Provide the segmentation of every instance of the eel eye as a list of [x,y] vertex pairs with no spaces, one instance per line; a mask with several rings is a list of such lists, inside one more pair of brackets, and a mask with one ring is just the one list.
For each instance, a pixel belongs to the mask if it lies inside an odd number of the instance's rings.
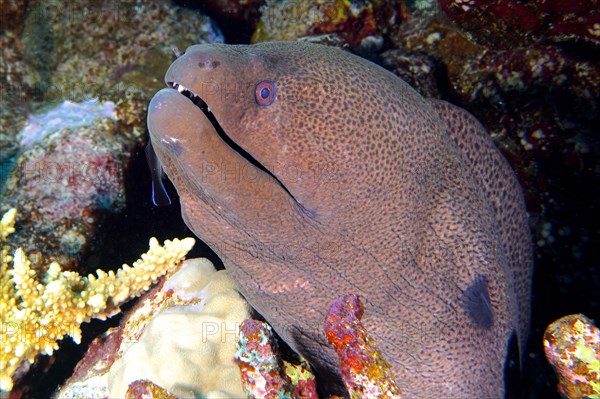
[[271,104],[275,100],[276,96],[276,88],[275,83],[269,80],[265,80],[258,83],[255,90],[255,97],[257,104],[263,106],[267,106]]

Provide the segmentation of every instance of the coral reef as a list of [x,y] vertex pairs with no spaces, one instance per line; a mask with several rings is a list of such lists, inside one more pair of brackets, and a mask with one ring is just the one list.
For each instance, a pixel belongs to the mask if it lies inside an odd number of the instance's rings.
[[135,91],[147,99],[163,84],[161,77],[172,60],[171,44],[183,47],[203,41],[222,41],[222,37],[207,18],[193,11],[171,6],[169,2],[160,0],[151,2],[134,1],[122,2],[79,1],[66,3],[35,1],[2,2],[2,22],[0,34],[1,51],[0,66],[0,147],[10,148],[13,136],[25,125],[27,114],[48,104],[67,100],[78,102],[96,98],[117,102]]
[[440,98],[440,91],[438,87],[438,80],[436,77],[440,74],[439,67],[433,58],[424,54],[414,53],[409,53],[399,50],[391,49],[380,54],[382,65],[404,80],[422,95],[426,97],[435,98]]
[[[244,396],[239,370],[232,361],[240,322],[249,316],[249,308],[225,270],[217,271],[209,260],[200,258],[187,260],[176,273],[161,282],[155,289],[144,296],[128,314],[120,327],[111,329],[103,336],[95,340],[69,380],[61,389],[55,398],[88,397],[101,398],[126,396],[131,384],[139,380],[151,381],[179,397],[236,398]],[[138,384],[138,388],[149,387],[144,384]]]
[[209,22],[208,18],[189,10],[171,6],[169,2],[160,0],[152,2],[135,1],[125,2],[107,2],[81,1],[64,4],[53,2],[33,2],[28,9],[22,39],[25,47],[24,58],[36,70],[26,79],[44,101],[66,100],[77,101],[93,98],[98,98],[116,101],[128,90],[140,91],[149,95],[164,85],[161,78],[171,60],[173,43],[182,48],[203,41],[214,40],[220,36]]
[[[365,35],[377,45],[382,36],[391,52],[382,54],[385,65],[427,95],[448,99],[469,109],[485,124],[517,172],[525,188],[539,251],[537,279],[540,288],[533,299],[538,302],[532,341],[539,342],[544,327],[574,303],[586,313],[597,314],[600,304],[588,294],[596,291],[600,283],[597,268],[597,199],[588,192],[599,183],[598,102],[600,87],[597,58],[599,37],[598,1],[440,0],[407,0],[396,5],[393,13],[356,12],[378,2],[322,0],[286,1],[271,1],[264,7],[261,25],[254,35],[256,41],[272,38],[294,38],[311,33],[337,32],[356,45]],[[59,181],[35,187],[43,170],[19,192],[20,176],[42,162],[59,160],[67,172],[73,155],[69,146],[95,145],[93,134],[69,139],[67,132],[55,141],[47,137],[22,153],[17,135],[27,125],[30,115],[38,115],[65,100],[80,102],[96,97],[115,104],[116,120],[105,119],[100,148],[116,147],[103,139],[126,136],[125,150],[116,158],[103,151],[91,163],[123,167],[117,175],[126,176],[132,147],[140,143],[148,94],[163,86],[162,77],[172,58],[170,46],[174,43],[182,49],[190,43],[223,39],[204,17],[161,0],[117,2],[78,1],[66,3],[31,0],[0,0],[0,192],[10,174],[11,192],[0,199],[0,212],[16,204],[21,209],[19,228],[9,239],[24,248],[39,276],[46,272],[44,259],[57,259],[64,269],[75,267],[79,257],[102,241],[102,230],[89,230],[112,220],[92,210],[94,206],[110,204],[102,199],[113,198],[112,210],[122,209],[124,189],[107,180],[107,197],[79,176],[68,181],[82,186],[59,187]],[[254,27],[254,11],[261,0],[207,0],[215,15],[234,16]],[[40,197],[24,198],[24,192],[52,193],[54,187],[58,201],[72,199],[82,213],[78,219],[60,217],[57,203],[50,212],[34,208]],[[538,375],[537,397],[550,397],[554,392],[543,391],[548,377],[539,371],[543,364],[528,373]],[[545,361],[542,355],[534,349],[525,360]],[[93,202],[83,206],[77,197],[86,187],[85,196]],[[45,223],[50,214],[58,224],[54,226]],[[434,66],[436,76],[426,74]],[[93,220],[94,226],[81,224]]]
[[0,274],[2,293],[0,304],[3,350],[0,356],[0,389],[6,391],[12,388],[14,374],[21,368],[27,368],[39,353],[49,355],[58,348],[57,341],[68,335],[77,343],[81,338],[80,324],[95,318],[106,318],[120,311],[119,306],[126,301],[143,293],[164,274],[171,270],[176,269],[185,255],[194,244],[195,240],[191,238],[168,241],[162,247],[154,237],[150,241],[150,250],[131,266],[125,264],[115,273],[111,271],[107,273],[99,269],[96,274],[85,277],[73,272],[63,271],[58,263],[50,263],[45,274],[40,280],[30,267],[31,263],[23,250],[18,248],[11,257],[9,245],[5,245],[8,235],[14,232],[16,210],[12,209],[5,213],[0,223],[0,239],[1,255]]
[[125,398],[128,399],[177,399],[177,397],[171,394],[163,388],[147,380],[139,380],[131,383],[128,388]]
[[292,399],[318,399],[315,379],[305,362],[295,365],[285,361],[280,356],[277,342],[271,327],[267,323],[252,319],[247,319],[240,326],[239,338],[236,345],[235,361],[241,370],[243,385],[248,398],[279,399],[287,398]]
[[342,299],[332,303],[326,316],[325,327],[328,342],[333,345],[339,357],[342,377],[352,399],[401,398],[401,393],[395,382],[389,365],[362,324],[361,320],[364,312],[364,307],[359,297],[353,294],[349,294]]
[[4,4],[7,17],[15,11],[14,21],[1,32],[0,93],[0,192],[2,196],[0,213],[14,206],[22,211],[21,227],[11,239],[29,254],[36,272],[45,273],[38,254],[44,252],[44,258],[59,262],[66,270],[78,270],[80,261],[104,243],[102,227],[112,223],[125,207],[126,175],[143,140],[146,107],[150,94],[163,86],[162,76],[172,59],[171,44],[183,47],[203,41],[223,40],[220,34],[207,17],[160,0],[153,2],[112,2],[80,1],[67,3],[31,1],[17,13],[18,5]]
[[[16,206],[20,211],[18,230],[9,238],[15,247],[22,247],[37,275],[44,276],[51,261],[59,262],[63,270],[75,270],[86,276],[97,261],[93,251],[105,251],[107,228],[117,222],[126,204],[125,192],[131,193],[132,170],[138,149],[142,146],[148,96],[164,84],[161,77],[173,58],[171,46],[175,44],[181,48],[200,42],[223,40],[221,34],[208,18],[194,11],[174,6],[167,0],[117,2],[79,1],[67,3],[17,0],[0,2],[0,213]],[[24,383],[32,386],[31,392],[40,391],[35,381]],[[51,130],[46,128],[54,121],[61,123]],[[107,250],[106,255],[117,257]]]
[[600,44],[600,4],[598,0],[583,1],[577,0],[555,1],[536,1],[524,2],[517,0],[439,0],[440,6],[449,17],[476,38],[486,44],[505,47],[524,46],[540,41],[557,42],[577,41],[596,45]]
[[344,0],[288,1],[267,0],[261,8],[261,17],[252,39],[253,43],[272,40],[293,40],[303,36],[337,33],[353,48],[363,51],[370,51],[381,48],[383,44],[383,37],[388,33],[388,29],[399,16],[399,6],[396,1],[382,1],[372,0],[366,1]]
[[544,334],[544,348],[548,361],[552,364],[559,379],[558,390],[566,399],[595,398],[600,398],[600,331],[585,315],[577,314],[563,317],[549,325]]
[[[114,102],[88,102],[80,103],[64,102],[40,115],[30,116],[29,121],[18,137],[25,149],[16,160],[5,186],[0,210],[5,211],[12,206],[21,210],[21,228],[12,239],[19,246],[32,256],[33,267],[40,273],[44,273],[41,257],[33,255],[43,252],[46,260],[58,261],[65,269],[74,269],[88,252],[101,243],[97,228],[124,208],[125,202],[124,173],[136,139],[127,134],[120,134]],[[132,135],[141,135],[140,130]]]
[[[490,11],[496,7],[502,8],[501,16],[517,13],[530,20],[553,18],[573,18],[571,22],[580,24],[577,31],[590,28],[586,21],[598,13],[591,11],[585,18],[573,17],[582,14],[584,7],[571,14],[555,13],[546,14],[544,7],[560,7],[555,2],[535,2],[524,4],[510,0],[474,0],[467,2],[442,1],[442,5],[450,14],[473,15],[486,12],[490,15],[475,18],[486,28],[488,35],[503,46],[490,45],[486,40],[473,41],[472,36],[480,34],[472,30],[466,33],[440,16],[413,11],[390,37],[394,47],[409,54],[425,54],[437,60],[447,68],[445,79],[438,79],[438,85],[446,88],[440,93],[443,98],[450,98],[473,113],[488,129],[516,171],[525,189],[528,207],[539,221],[535,228],[539,242],[546,243],[542,236],[542,224],[554,224],[554,237],[561,228],[563,240],[579,241],[562,247],[583,246],[586,239],[592,234],[587,223],[554,220],[557,215],[570,213],[569,202],[574,200],[570,196],[579,187],[594,186],[598,176],[591,171],[597,170],[600,160],[594,150],[599,146],[594,134],[600,107],[600,69],[591,52],[573,45],[586,40],[571,37],[571,47],[562,40],[550,41],[531,33],[525,42],[514,43],[495,31],[505,29],[508,34],[515,34],[516,29],[499,26],[506,20]],[[574,202],[586,200],[587,196],[579,194]],[[588,207],[589,202],[579,204],[576,208]],[[515,37],[524,38],[523,34],[516,33]],[[574,252],[581,252],[581,248],[574,248]],[[576,7],[574,1],[567,7]],[[542,28],[547,34],[551,29]],[[572,36],[562,35],[565,40]],[[538,5],[543,8],[533,10]]]

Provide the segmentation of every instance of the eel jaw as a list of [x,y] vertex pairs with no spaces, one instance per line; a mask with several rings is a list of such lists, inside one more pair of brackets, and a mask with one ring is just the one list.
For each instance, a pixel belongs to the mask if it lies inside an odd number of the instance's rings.
[[191,100],[194,104],[200,108],[214,125],[213,118],[216,123],[216,119],[208,106],[204,100],[198,95],[183,85],[179,83],[175,82],[168,82],[167,85],[171,88],[177,90],[181,94]]
[[182,95],[186,97],[201,110],[212,125],[219,136],[231,149],[235,151],[253,165],[268,174],[278,182],[289,193],[287,189],[275,175],[232,139],[227,134],[208,105],[199,95],[180,83],[176,82],[167,82],[167,85],[171,88],[177,90]]
[[302,205],[277,176],[232,139],[228,136],[223,128],[220,124],[208,105],[200,96],[182,84],[174,81],[167,82],[168,87],[176,90],[182,95],[186,97],[202,111],[213,126],[217,133],[226,144],[253,165],[273,178],[294,201],[300,208],[310,215],[311,213],[307,210]]

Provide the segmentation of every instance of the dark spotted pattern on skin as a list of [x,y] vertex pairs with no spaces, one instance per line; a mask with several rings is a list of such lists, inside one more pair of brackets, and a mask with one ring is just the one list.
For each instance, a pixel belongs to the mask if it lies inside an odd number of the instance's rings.
[[501,239],[500,244],[508,257],[507,261],[513,278],[514,290],[518,296],[519,314],[519,346],[524,347],[530,320],[530,303],[533,254],[527,219],[524,215],[524,200],[522,192],[514,173],[505,158],[500,155],[483,126],[470,114],[464,110],[442,101],[430,100],[432,104],[443,119],[448,133],[459,148],[463,162],[471,168],[479,186],[484,192],[485,197],[492,202],[495,212],[495,217],[500,227]]
[[[532,257],[523,199],[516,178],[484,130],[470,114],[444,102],[424,99],[402,80],[374,64],[338,49],[308,44],[275,42],[252,46],[202,45],[190,47],[170,68],[165,79],[182,85],[204,99],[228,139],[224,140],[197,105],[173,89],[162,89],[151,101],[148,120],[153,148],[179,193],[184,220],[191,229],[217,252],[248,301],[266,318],[282,338],[311,362],[318,374],[321,387],[330,393],[343,393],[336,356],[324,337],[323,323],[328,304],[348,293],[358,294],[366,301],[364,322],[393,369],[405,398],[503,398],[503,368],[510,336],[515,330],[522,342],[527,333]],[[276,84],[277,97],[269,106],[259,106],[254,96],[257,83],[267,80]],[[254,158],[254,162],[226,143],[230,140]],[[269,172],[255,167],[257,161]]]

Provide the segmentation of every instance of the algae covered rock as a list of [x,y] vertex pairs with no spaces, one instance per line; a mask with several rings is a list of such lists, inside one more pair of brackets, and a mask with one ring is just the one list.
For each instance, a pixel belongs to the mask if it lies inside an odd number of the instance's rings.
[[600,331],[591,320],[581,314],[576,314],[563,317],[549,325],[544,334],[544,348],[547,359],[553,367],[559,379],[558,390],[566,399],[591,398],[600,398]]
[[285,1],[267,0],[261,8],[261,17],[252,38],[253,43],[276,40],[293,40],[304,36],[330,34],[337,34],[354,48],[359,48],[363,51],[378,49],[383,45],[384,37],[388,32],[390,27],[399,17],[399,5],[397,1],[355,0],[336,1],[332,0],[300,1]]
[[210,23],[208,18],[196,12],[172,6],[167,1],[145,2],[138,1],[116,2],[80,1],[66,3],[37,1],[32,3],[28,10],[22,39],[25,46],[24,57],[30,65],[35,65],[35,72],[27,78],[45,101],[67,99],[78,101],[93,98],[106,98],[115,100],[128,90],[138,90],[150,94],[162,85],[162,73],[170,64],[172,44],[183,48],[202,41],[214,41],[219,34]]
[[98,225],[123,209],[125,204],[124,177],[128,155],[135,142],[128,142],[125,135],[119,135],[115,104],[111,102],[95,102],[79,103],[65,102],[42,114],[30,118],[20,137],[21,144],[24,149],[16,161],[3,193],[2,211],[13,206],[21,210],[20,227],[13,239],[16,245],[24,248],[28,253],[40,255],[32,257],[35,269],[43,266],[39,261],[43,258],[58,262],[68,269],[76,267],[86,253],[95,248]]
[[3,44],[0,70],[3,74],[0,97],[0,181],[1,211],[16,207],[22,210],[18,228],[12,239],[30,253],[35,267],[39,267],[37,260],[43,257],[58,261],[67,269],[76,269],[84,258],[103,245],[103,226],[113,223],[125,208],[126,177],[130,174],[131,161],[144,142],[145,110],[150,94],[163,85],[162,74],[172,60],[172,45],[183,47],[196,43],[222,40],[220,33],[208,18],[196,12],[173,6],[168,1],[144,2],[99,2],[91,0],[65,3],[32,1],[23,10],[19,24],[3,31],[0,40]]

